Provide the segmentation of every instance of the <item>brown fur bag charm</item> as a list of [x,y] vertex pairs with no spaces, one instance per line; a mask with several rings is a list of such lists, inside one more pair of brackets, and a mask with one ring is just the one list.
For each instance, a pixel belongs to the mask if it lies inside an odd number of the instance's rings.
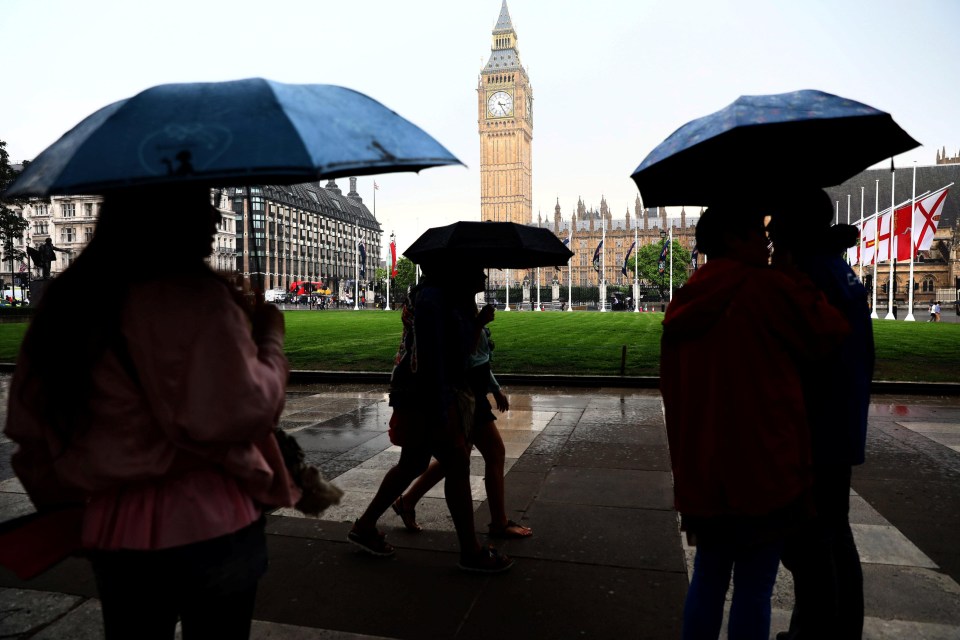
[[285,464],[295,483],[302,491],[302,497],[294,507],[304,515],[316,517],[329,507],[338,504],[343,495],[343,491],[325,479],[317,467],[306,464],[304,452],[294,437],[277,428],[275,433]]

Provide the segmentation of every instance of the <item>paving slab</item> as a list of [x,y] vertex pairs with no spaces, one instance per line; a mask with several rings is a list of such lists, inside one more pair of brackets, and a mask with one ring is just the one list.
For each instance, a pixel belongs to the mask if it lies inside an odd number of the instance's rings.
[[578,563],[685,573],[683,553],[676,539],[677,517],[675,512],[587,505],[550,503],[538,501],[528,511],[529,522],[535,527],[535,535],[529,539],[509,544],[507,551],[519,556]]
[[682,602],[687,584],[685,575],[675,572],[641,571],[524,559],[509,575],[489,579],[488,585],[478,596],[456,637],[465,640],[488,640],[492,638],[566,639],[579,638],[617,639],[624,638],[646,639],[679,638],[682,613]]
[[600,468],[669,471],[671,468],[668,448],[663,445],[650,445],[596,442],[585,440],[573,440],[564,447],[557,463],[562,466],[578,466]]
[[566,467],[555,467],[547,476],[539,500],[547,502],[647,509],[673,510],[672,477],[669,472],[659,471]]

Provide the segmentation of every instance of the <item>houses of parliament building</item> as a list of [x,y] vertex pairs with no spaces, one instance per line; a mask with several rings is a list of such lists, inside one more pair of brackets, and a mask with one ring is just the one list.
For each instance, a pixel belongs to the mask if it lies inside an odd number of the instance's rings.
[[[695,218],[682,210],[678,217],[668,218],[665,208],[644,209],[638,196],[621,216],[615,216],[603,195],[598,206],[587,206],[581,198],[565,216],[559,200],[555,204],[553,218],[533,220],[532,183],[532,151],[534,116],[532,85],[527,71],[521,63],[516,34],[505,0],[491,36],[491,54],[478,80],[478,125],[480,140],[481,220],[506,221],[549,228],[561,239],[571,238],[571,250],[575,253],[570,265],[573,286],[596,286],[600,279],[591,262],[597,246],[604,237],[604,276],[607,284],[632,284],[632,273],[623,277],[621,269],[627,252],[637,236],[638,247],[662,241],[660,232],[672,227],[674,240],[692,250]],[[510,281],[535,280],[529,272],[511,272]],[[506,274],[491,273],[492,284],[503,285]],[[568,274],[562,273],[562,282],[567,283]]]

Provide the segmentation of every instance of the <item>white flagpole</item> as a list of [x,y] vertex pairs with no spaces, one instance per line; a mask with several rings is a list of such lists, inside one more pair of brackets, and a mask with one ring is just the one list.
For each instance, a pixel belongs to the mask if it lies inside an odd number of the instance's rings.
[[864,194],[865,188],[861,186],[861,208],[859,225],[858,226],[860,234],[860,238],[858,238],[858,243],[859,248],[858,255],[858,276],[861,281],[863,280],[863,247],[859,245],[863,236],[864,218]]
[[[536,287],[537,291],[536,304],[536,310],[539,311],[541,310],[540,287],[540,267],[536,267]],[[540,228],[540,221],[539,210],[538,213],[538,228]]]
[[875,185],[875,211],[873,224],[875,228],[873,258],[873,284],[872,291],[871,318],[878,320],[879,316],[876,309],[877,305],[878,274],[879,252],[879,229],[880,225],[879,206],[879,180],[877,179]]
[[671,221],[669,232],[669,259],[670,277],[669,281],[670,283],[669,302],[672,302],[673,290],[673,272],[672,265],[673,267],[672,244],[672,233],[673,225]]
[[838,199],[835,203],[836,216],[835,219],[835,224],[839,224],[839,206],[840,202]]
[[390,238],[391,242],[391,246],[388,247],[387,272],[387,285],[386,289],[387,293],[386,303],[384,308],[385,312],[391,310],[390,303],[390,283],[392,275],[393,253],[395,245],[395,233],[391,232]]
[[896,213],[895,192],[895,170],[892,157],[891,160],[891,213],[890,228],[888,242],[888,257],[890,264],[888,282],[888,312],[884,319],[889,320],[894,320],[896,319],[893,313],[894,295],[895,282],[894,279],[894,264],[895,254],[894,249]]
[[[634,229],[635,231],[635,236],[634,247],[633,247],[635,263],[634,274],[634,281],[633,294],[635,305],[634,312],[639,312],[639,297],[638,274],[638,267],[636,255],[639,249],[638,244],[638,231],[635,219]],[[641,209],[642,207],[642,201],[641,203]]]
[[[572,255],[568,260],[568,306],[567,311],[572,313]],[[569,240],[569,249],[573,252],[572,243],[572,225],[568,236]],[[570,224],[573,224],[572,219]]]
[[600,311],[605,312],[605,261],[605,252],[606,248],[605,243],[605,221],[601,215],[602,240],[601,241],[601,270],[600,275],[599,298]]
[[[850,225],[851,205],[851,197],[848,193],[847,200],[847,224]],[[850,257],[849,250],[845,252],[848,265],[850,262]]]
[[360,243],[358,223],[355,223],[355,289],[354,304],[355,302],[354,310],[359,310],[359,247]]
[[505,273],[505,289],[506,293],[505,302],[505,306],[504,311],[510,311],[509,295],[510,281],[510,270],[506,268]]
[[904,321],[916,321],[913,313],[914,293],[914,256],[916,252],[915,247],[914,236],[916,197],[916,161],[914,161],[911,206],[910,229],[910,258],[908,288],[908,313]]

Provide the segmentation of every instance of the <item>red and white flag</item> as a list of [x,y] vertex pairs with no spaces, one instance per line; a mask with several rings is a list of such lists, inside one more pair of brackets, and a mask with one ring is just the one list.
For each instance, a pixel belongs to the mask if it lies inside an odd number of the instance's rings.
[[929,250],[933,241],[948,192],[949,185],[932,193],[917,201],[915,211],[915,219],[914,240],[918,251],[923,250]]
[[862,222],[861,229],[859,247],[860,264],[867,265],[873,265],[877,256],[876,245],[877,227],[876,218],[872,218]]
[[877,240],[877,251],[876,258],[877,262],[882,262],[889,261],[890,257],[891,219],[892,216],[890,210],[886,213],[880,215],[879,220]]
[[396,265],[397,261],[396,252],[396,245],[395,241],[390,241],[391,265],[391,277],[396,277],[397,273]]
[[911,258],[911,227],[912,225],[910,213],[911,209],[910,202],[897,208],[895,215],[894,251],[897,261],[909,261]]

